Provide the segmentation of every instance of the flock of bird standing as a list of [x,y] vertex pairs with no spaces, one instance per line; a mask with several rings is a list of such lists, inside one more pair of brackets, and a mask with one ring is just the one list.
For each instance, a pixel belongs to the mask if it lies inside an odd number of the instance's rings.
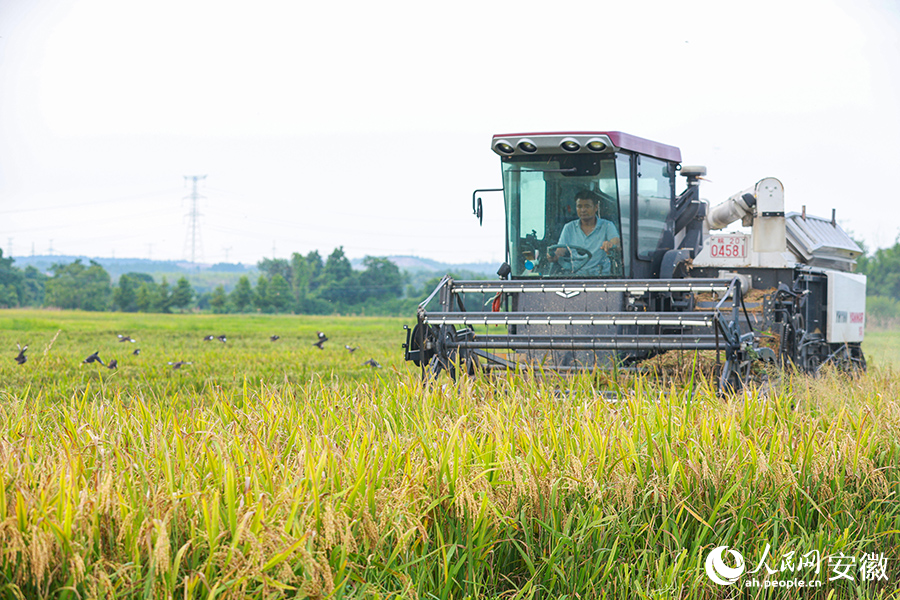
[[[102,366],[112,370],[118,369],[118,359],[110,359],[105,364],[99,355],[99,351],[95,351],[81,362],[85,364],[98,363]],[[24,364],[27,360],[26,352],[28,345],[23,346],[17,343],[18,353],[14,360],[20,365]],[[324,345],[329,339],[324,332],[317,331],[317,340],[311,343],[320,350],[324,350]],[[218,336],[210,335],[204,337],[203,342],[218,341],[224,344],[227,343],[227,336],[223,334]],[[175,371],[183,366],[192,364],[191,361],[169,361],[168,363]],[[374,368],[383,368],[378,362],[371,358],[360,365]],[[137,340],[127,335],[117,334],[119,342],[137,343]],[[356,346],[345,345],[344,347],[351,355],[360,347]],[[271,342],[275,342],[282,338],[278,335],[274,334],[269,337]],[[139,347],[132,351],[132,355],[139,355],[141,351]]]

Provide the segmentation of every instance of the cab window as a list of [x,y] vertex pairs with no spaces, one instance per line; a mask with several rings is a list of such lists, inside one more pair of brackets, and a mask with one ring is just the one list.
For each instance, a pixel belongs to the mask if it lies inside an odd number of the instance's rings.
[[637,192],[637,255],[642,258],[649,258],[654,251],[666,245],[667,219],[670,213],[674,187],[674,170],[666,162],[641,155],[638,165]]

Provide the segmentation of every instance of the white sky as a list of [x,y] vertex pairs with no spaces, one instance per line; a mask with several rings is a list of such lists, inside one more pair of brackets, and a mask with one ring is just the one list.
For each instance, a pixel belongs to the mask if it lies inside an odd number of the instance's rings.
[[769,175],[782,180],[788,209],[829,216],[836,207],[839,221],[873,248],[892,245],[900,232],[900,198],[893,181],[900,163],[900,7],[894,0],[763,0],[747,3],[652,0],[630,2],[586,1],[326,2],[187,0],[0,0],[0,247],[8,255],[45,254],[51,246],[56,254],[174,259],[189,257],[185,175],[202,174],[199,230],[204,262],[249,262],[318,249],[324,256],[342,244],[348,256],[414,254],[450,262],[503,260],[502,197],[486,194],[484,227],[471,214],[472,190],[500,186],[499,158],[490,150],[491,134],[511,131],[618,130],[680,147],[685,164],[705,164],[709,171],[702,195],[715,203]]

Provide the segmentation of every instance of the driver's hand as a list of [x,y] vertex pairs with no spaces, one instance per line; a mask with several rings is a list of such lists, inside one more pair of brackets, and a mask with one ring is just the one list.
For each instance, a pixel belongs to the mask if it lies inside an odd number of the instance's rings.
[[552,253],[548,252],[548,260],[551,262],[557,262],[561,257],[565,256],[568,252],[567,248],[562,247],[557,249]]
[[606,241],[602,243],[601,247],[603,251],[608,251],[616,246],[617,245],[610,241]]

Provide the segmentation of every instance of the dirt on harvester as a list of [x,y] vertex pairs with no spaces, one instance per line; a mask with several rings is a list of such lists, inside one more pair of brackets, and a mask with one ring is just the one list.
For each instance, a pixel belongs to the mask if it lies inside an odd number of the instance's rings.
[[[748,312],[762,312],[764,308],[764,301],[766,297],[775,291],[774,288],[764,290],[752,289],[745,293],[743,297],[744,303]],[[715,293],[708,292],[706,293],[699,293],[695,295],[696,306],[696,310],[713,310],[721,298]]]
[[724,353],[720,353],[718,362],[715,350],[690,351],[686,350],[670,350],[654,356],[639,363],[639,369],[643,372],[652,374],[665,380],[683,381],[690,377],[693,372],[696,376],[702,374],[706,377],[717,377],[721,364],[724,359]]

